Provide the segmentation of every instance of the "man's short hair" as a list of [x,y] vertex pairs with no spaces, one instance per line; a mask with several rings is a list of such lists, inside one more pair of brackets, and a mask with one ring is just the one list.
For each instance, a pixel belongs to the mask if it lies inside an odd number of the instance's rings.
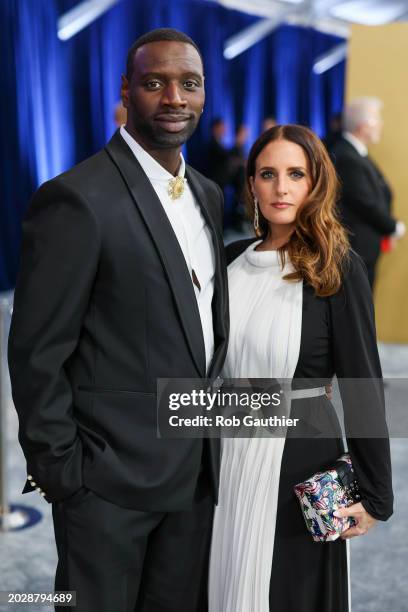
[[155,29],[146,33],[140,37],[133,43],[128,52],[126,67],[126,75],[128,80],[130,81],[133,71],[134,56],[137,50],[144,45],[149,43],[166,41],[179,42],[189,44],[193,46],[199,54],[202,64],[204,65],[203,59],[200,50],[194,41],[186,34],[178,30],[171,28],[158,28],[160,29]]
[[381,109],[383,105],[382,101],[378,98],[365,96],[366,97],[359,97],[352,100],[345,106],[343,114],[343,129],[348,132],[355,132],[362,124],[366,122],[369,116],[369,109],[376,108]]

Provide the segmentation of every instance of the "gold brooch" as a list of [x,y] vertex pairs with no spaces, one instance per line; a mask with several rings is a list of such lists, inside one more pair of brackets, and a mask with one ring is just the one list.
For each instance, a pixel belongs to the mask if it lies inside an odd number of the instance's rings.
[[183,195],[185,189],[186,179],[180,176],[176,176],[176,177],[169,180],[168,193],[172,200],[175,200],[179,198]]

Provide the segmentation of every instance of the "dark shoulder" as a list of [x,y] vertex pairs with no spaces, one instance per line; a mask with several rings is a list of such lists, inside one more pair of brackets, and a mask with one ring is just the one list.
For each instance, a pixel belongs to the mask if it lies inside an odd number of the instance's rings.
[[337,152],[345,154],[351,154],[356,151],[355,150],[354,148],[345,138],[341,137],[334,142],[331,147],[331,150]]
[[33,197],[48,197],[56,198],[63,195],[67,196],[70,194],[80,199],[83,198],[89,201],[93,199],[99,200],[102,194],[106,195],[112,187],[115,176],[115,169],[104,149],[91,156],[64,172],[43,183],[38,189]]
[[74,187],[86,188],[86,184],[94,178],[96,182],[103,183],[105,179],[109,181],[109,175],[114,168],[109,157],[104,148],[90,157],[82,161],[63,173],[55,177],[52,181],[61,182],[65,184]]
[[215,192],[222,198],[222,192],[219,186],[214,181],[210,179],[194,168],[188,164],[188,172],[193,175],[196,180],[198,180],[203,188],[210,191]]
[[343,269],[343,285],[347,286],[351,285],[352,286],[363,284],[364,285],[368,284],[368,278],[367,269],[361,257],[352,249],[349,249],[348,257],[344,264]]
[[33,210],[33,207],[43,207],[49,203],[57,204],[58,203],[81,209],[90,208],[95,212],[104,210],[108,211],[112,202],[117,202],[121,193],[122,179],[116,168],[105,151],[101,150],[91,157],[86,159],[63,173],[43,183],[33,196],[29,209]]
[[330,148],[330,155],[334,164],[342,162],[351,161],[355,163],[362,162],[364,159],[348,141],[343,138],[339,138]]
[[189,165],[186,167],[187,173],[187,179],[191,178],[203,191],[207,202],[210,206],[216,216],[218,226],[221,230],[223,224],[224,210],[224,199],[223,194],[219,186],[213,181],[209,179]]
[[368,278],[366,266],[360,256],[354,251],[350,249],[347,260],[343,263],[342,282],[341,287],[337,293],[330,298],[336,312],[338,309],[342,310],[346,307],[357,307],[359,310],[364,309],[372,310],[372,293]]
[[254,237],[252,238],[239,240],[228,244],[225,249],[226,254],[227,264],[228,265],[243,253],[250,244],[259,239]]

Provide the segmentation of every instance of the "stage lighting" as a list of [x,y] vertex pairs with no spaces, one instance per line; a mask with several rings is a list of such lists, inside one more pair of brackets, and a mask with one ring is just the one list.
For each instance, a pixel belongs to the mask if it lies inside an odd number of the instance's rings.
[[67,40],[76,34],[99,17],[111,7],[119,2],[121,0],[85,0],[73,8],[62,15],[58,20],[58,38],[61,40]]
[[316,61],[313,66],[313,72],[316,74],[321,74],[333,67],[341,61],[346,60],[348,43],[341,43],[318,57]]
[[333,17],[354,23],[371,26],[382,25],[395,21],[404,16],[407,12],[407,4],[406,0],[389,0],[380,2],[371,0],[350,0],[337,5],[330,9],[330,13]]

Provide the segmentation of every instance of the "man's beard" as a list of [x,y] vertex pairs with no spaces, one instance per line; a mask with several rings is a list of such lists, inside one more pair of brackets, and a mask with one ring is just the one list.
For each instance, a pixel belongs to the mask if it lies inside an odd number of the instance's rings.
[[198,117],[192,116],[188,123],[182,131],[175,133],[171,133],[164,130],[157,121],[151,120],[151,122],[141,121],[135,112],[132,117],[134,127],[143,140],[154,148],[163,149],[168,149],[180,147],[189,139],[196,129],[199,119]]

